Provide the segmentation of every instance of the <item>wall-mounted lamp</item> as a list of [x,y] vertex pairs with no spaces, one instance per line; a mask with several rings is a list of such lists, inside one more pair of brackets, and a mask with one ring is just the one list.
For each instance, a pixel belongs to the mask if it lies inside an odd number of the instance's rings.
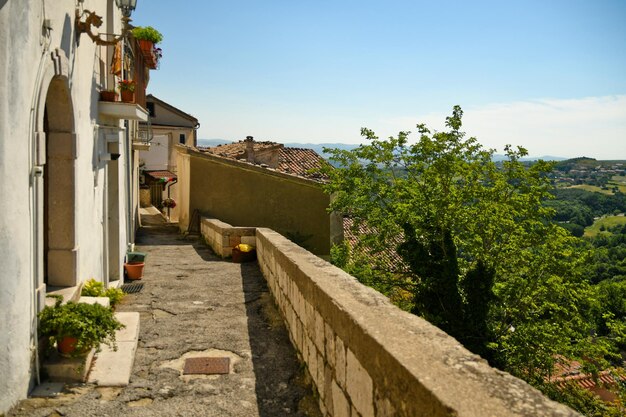
[[[114,45],[127,35],[130,29],[129,23],[132,12],[136,7],[137,0],[115,0],[117,7],[121,9],[123,15],[122,20],[123,27],[122,32],[119,36],[115,36],[113,40],[105,40],[101,38],[99,34],[92,33],[91,28],[93,26],[98,28],[103,24],[102,17],[86,9],[81,12],[77,7],[76,12],[76,18],[75,22],[77,34],[87,33],[94,43],[101,45]],[[86,16],[85,21],[81,21],[82,16]],[[78,1],[82,3],[83,0]]]

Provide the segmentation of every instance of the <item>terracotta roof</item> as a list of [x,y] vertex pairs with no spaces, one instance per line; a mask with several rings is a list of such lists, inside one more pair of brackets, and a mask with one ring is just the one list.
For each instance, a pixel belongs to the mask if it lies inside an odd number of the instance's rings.
[[[311,149],[284,147],[283,144],[267,141],[253,141],[253,149],[255,154],[266,154],[276,152],[278,153],[278,165],[274,168],[277,171],[287,174],[305,178],[320,182],[326,179],[321,175],[310,171],[321,167],[323,158]],[[248,144],[244,141],[235,142],[235,143],[219,145],[214,147],[198,147],[200,151],[227,158],[238,160],[246,160],[247,156],[246,148]],[[266,167],[266,164],[257,163],[257,164]]]
[[[246,145],[245,141],[240,141],[229,144],[225,144],[212,147],[199,147],[200,150],[220,156],[237,159],[245,157]],[[253,148],[255,152],[281,147],[284,145],[273,142],[265,141],[260,142],[255,140],[253,143]]]
[[[385,270],[392,272],[405,273],[410,272],[410,269],[397,252],[396,248],[402,241],[403,236],[400,234],[395,237],[387,249],[379,253],[371,253],[363,252],[372,259],[371,264],[380,267],[384,267]],[[364,224],[355,225],[353,219],[348,217],[343,217],[343,223],[344,239],[349,242],[351,248],[355,248],[358,242],[358,235],[362,235],[376,233]]]
[[176,174],[166,170],[162,170],[158,171],[144,171],[144,174],[153,178],[156,179],[166,178],[168,181],[172,179],[177,179],[177,178]]
[[559,362],[555,365],[555,371],[556,375],[550,380],[558,386],[563,387],[569,383],[574,383],[581,388],[594,392],[606,401],[612,401],[616,396],[610,392],[608,388],[615,386],[617,382],[616,377],[622,381],[626,381],[626,375],[622,372],[613,372],[606,370],[599,372],[596,377],[592,375],[583,372],[583,368],[581,363],[577,361],[570,361],[565,363]]
[[284,147],[280,149],[278,170],[282,172],[316,180],[322,180],[326,178],[318,173],[309,172],[312,170],[321,168],[322,164],[322,159],[313,149],[295,148]]

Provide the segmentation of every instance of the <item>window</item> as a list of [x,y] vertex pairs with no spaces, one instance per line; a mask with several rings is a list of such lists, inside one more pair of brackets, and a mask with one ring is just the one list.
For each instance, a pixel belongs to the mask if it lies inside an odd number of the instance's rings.
[[147,102],[146,104],[148,112],[150,117],[156,117],[155,112],[155,106],[153,102]]
[[179,137],[179,143],[184,145],[186,142],[186,135],[184,134],[180,134]]

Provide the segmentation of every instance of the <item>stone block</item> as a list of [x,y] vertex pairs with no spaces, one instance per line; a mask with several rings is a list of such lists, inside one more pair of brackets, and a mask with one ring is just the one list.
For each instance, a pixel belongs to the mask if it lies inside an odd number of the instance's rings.
[[278,283],[280,288],[283,289],[285,288],[285,274],[284,270],[280,269],[282,270],[277,271],[276,276],[277,274],[278,279]]
[[325,323],[323,319],[316,309],[314,310],[315,322],[315,334],[314,341],[317,348],[322,354],[325,352]]
[[241,237],[239,236],[234,235],[229,237],[229,246],[233,247],[242,243],[241,241]]
[[332,411],[332,393],[331,391],[333,379],[333,369],[325,363],[324,368],[324,385],[320,392],[324,391],[323,392],[323,396],[327,406]]
[[316,361],[317,367],[317,380],[318,392],[321,398],[324,398],[325,394],[325,365],[324,360],[321,354],[317,351],[317,357]]
[[325,357],[327,362],[331,368],[335,368],[336,363],[335,359],[336,355],[335,348],[335,334],[334,332],[328,323],[325,323]]
[[311,338],[315,338],[315,310],[313,306],[307,301],[305,301],[305,318],[304,322],[306,329],[307,333]]
[[297,285],[294,285],[294,311],[295,309],[297,315],[302,319],[304,318],[304,301],[302,296]]
[[352,403],[362,417],[374,417],[373,394],[373,380],[349,348],[346,357],[346,391]]
[[351,415],[350,405],[343,391],[335,381],[332,381],[332,385],[331,389],[332,395],[332,403],[333,417],[350,417]]
[[336,362],[335,371],[336,379],[339,386],[345,389],[346,385],[346,354],[344,344],[342,340],[337,336],[335,339],[335,358]]
[[79,303],[94,304],[99,304],[107,308],[111,307],[110,306],[110,299],[107,297],[95,297],[81,296],[79,299]]
[[306,337],[307,349],[307,362],[311,376],[315,384],[315,385],[319,387],[318,380],[318,368],[317,370],[318,365],[317,361],[318,355],[317,351],[313,342],[310,338]]
[[257,246],[256,237],[254,236],[242,236],[241,239],[241,243],[248,244],[248,245]]
[[78,281],[77,278],[79,276],[78,267],[79,249],[76,247],[72,249],[49,249],[48,252],[48,285],[55,286],[60,286],[64,287],[76,285]]
[[87,355],[79,357],[67,358],[60,356],[55,350],[43,364],[43,368],[51,381],[56,382],[85,382],[93,360],[95,349],[92,349]]
[[303,360],[307,365],[308,367],[308,357],[309,353],[308,352],[309,348],[309,344],[307,342],[307,337],[303,327],[302,347],[301,351],[302,351]]
[[296,345],[299,351],[302,352],[302,344],[303,336],[302,323],[298,317],[295,321],[295,339]]
[[376,410],[376,417],[393,417],[397,415],[396,411],[391,401],[387,398],[382,398],[378,391],[375,396]]
[[327,408],[325,403],[322,397],[320,396],[318,399],[318,405],[322,416],[327,416]]

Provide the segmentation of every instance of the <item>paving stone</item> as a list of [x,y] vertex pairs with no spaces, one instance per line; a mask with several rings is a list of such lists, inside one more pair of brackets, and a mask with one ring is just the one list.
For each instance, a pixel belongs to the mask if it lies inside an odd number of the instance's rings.
[[55,397],[59,395],[64,391],[65,383],[57,382],[47,382],[36,386],[30,394],[31,397],[40,398],[51,398]]

